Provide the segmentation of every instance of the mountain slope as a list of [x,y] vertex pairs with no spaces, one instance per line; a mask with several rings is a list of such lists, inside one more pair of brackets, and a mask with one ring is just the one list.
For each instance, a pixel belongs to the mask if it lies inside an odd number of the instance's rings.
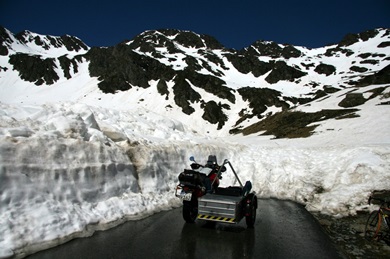
[[[31,95],[37,94],[36,85],[51,89],[59,87],[77,89],[78,95],[67,96],[67,101],[85,101],[93,103],[97,100],[110,98],[122,100],[123,104],[111,104],[114,106],[143,107],[169,117],[174,117],[184,122],[194,119],[200,127],[194,130],[222,135],[230,133],[253,133],[254,126],[249,130],[245,130],[248,126],[254,125],[267,116],[334,95],[342,89],[348,89],[352,92],[361,87],[374,84],[382,85],[376,91],[376,97],[383,97],[390,80],[388,71],[390,63],[390,29],[377,29],[354,35],[347,35],[339,44],[316,49],[280,44],[260,40],[241,50],[227,49],[212,37],[187,31],[171,30],[155,30],[142,33],[131,40],[106,48],[90,48],[76,37],[66,36],[57,37],[40,35],[26,31],[15,35],[4,28],[0,28],[0,88],[3,100],[17,99],[24,102],[29,100],[11,94],[21,87]],[[343,109],[357,106],[367,99],[349,94],[343,97],[345,101],[331,109]]]

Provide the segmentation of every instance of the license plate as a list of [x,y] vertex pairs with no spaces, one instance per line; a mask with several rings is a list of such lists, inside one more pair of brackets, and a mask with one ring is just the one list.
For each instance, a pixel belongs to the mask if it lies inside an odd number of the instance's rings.
[[181,194],[181,198],[186,201],[191,201],[192,195],[192,193],[188,193],[182,192]]
[[192,197],[192,193],[190,192],[186,192],[181,188],[183,187],[178,186],[176,190],[176,196],[183,200],[187,201],[191,201]]

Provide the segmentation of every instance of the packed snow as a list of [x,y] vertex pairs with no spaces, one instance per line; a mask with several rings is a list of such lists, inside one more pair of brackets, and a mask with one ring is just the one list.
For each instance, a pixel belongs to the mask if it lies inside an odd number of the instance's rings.
[[[199,163],[205,163],[208,155],[215,154],[220,164],[225,158],[231,162],[242,181],[250,180],[259,198],[272,197],[291,200],[304,204],[309,211],[317,211],[338,217],[354,214],[358,211],[372,209],[367,204],[368,197],[373,190],[390,189],[390,114],[389,105],[379,105],[383,100],[375,98],[358,107],[357,117],[339,120],[333,119],[321,121],[311,137],[298,139],[273,139],[273,136],[243,135],[231,136],[227,134],[234,117],[221,132],[201,118],[200,104],[193,104],[197,111],[191,117],[183,114],[180,108],[172,103],[173,93],[166,99],[156,91],[156,82],[151,82],[152,87],[145,89],[134,88],[114,94],[103,94],[97,87],[98,79],[89,77],[87,60],[80,62],[78,72],[68,80],[63,77],[51,86],[39,86],[20,80],[17,72],[12,70],[5,56],[0,56],[0,65],[10,70],[0,73],[0,257],[21,256],[66,242],[72,238],[90,236],[94,231],[107,229],[128,220],[139,219],[163,210],[167,210],[181,206],[181,201],[174,195],[179,173],[190,165],[189,157],[194,156]],[[311,112],[327,109],[334,109],[350,89],[346,88],[323,100],[317,100],[294,109]],[[239,73],[233,67],[225,79],[229,87],[233,88],[237,85],[260,85],[265,79]],[[289,89],[280,89],[278,84],[272,86],[295,96],[308,93],[306,88],[287,83],[282,85]],[[229,170],[223,174],[222,186],[236,185],[234,176]],[[353,90],[365,93],[376,86],[369,86]],[[238,115],[237,105],[228,116]],[[204,92],[201,97],[219,99]],[[245,102],[237,94],[237,104]],[[390,95],[390,86],[382,95]],[[297,64],[303,60],[296,59]]]
[[[78,236],[89,236],[96,230],[108,228],[127,220],[141,218],[157,212],[180,206],[180,201],[174,195],[178,174],[190,164],[189,157],[193,155],[203,164],[209,154],[216,154],[219,160],[229,159],[242,179],[252,181],[254,189],[260,197],[274,197],[293,200],[305,204],[308,209],[338,216],[353,214],[358,210],[367,209],[367,198],[372,190],[388,189],[390,185],[390,163],[389,112],[387,106],[373,106],[358,118],[351,119],[342,124],[329,121],[322,124],[318,134],[306,139],[273,139],[258,136],[215,138],[198,134],[192,127],[141,108],[125,110],[113,109],[77,103],[65,103],[34,105],[7,104],[2,102],[0,112],[1,209],[0,226],[0,248],[2,258],[21,251],[25,253],[57,244]],[[221,183],[226,186],[235,184],[233,174],[226,172]],[[367,122],[371,117],[372,113],[383,113],[381,117],[376,116],[376,121]]]

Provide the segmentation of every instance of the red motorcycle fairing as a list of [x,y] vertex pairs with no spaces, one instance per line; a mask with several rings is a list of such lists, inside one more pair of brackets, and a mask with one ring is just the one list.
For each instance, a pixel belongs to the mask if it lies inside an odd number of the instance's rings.
[[211,182],[212,184],[213,182],[213,186],[211,187],[216,188],[220,185],[218,184],[220,184],[219,179],[217,176],[217,173],[213,173],[208,176]]

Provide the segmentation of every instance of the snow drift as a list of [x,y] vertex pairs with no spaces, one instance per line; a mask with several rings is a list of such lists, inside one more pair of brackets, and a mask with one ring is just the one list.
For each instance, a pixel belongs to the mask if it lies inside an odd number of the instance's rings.
[[[14,254],[25,254],[61,243],[74,237],[91,235],[95,230],[109,228],[126,220],[141,218],[156,212],[181,205],[174,194],[178,174],[189,164],[189,156],[194,155],[199,162],[204,162],[208,154],[216,154],[219,160],[227,158],[233,163],[241,179],[253,181],[255,191],[262,197],[274,197],[293,200],[307,205],[307,209],[340,216],[350,214],[367,207],[366,200],[372,190],[389,188],[390,150],[388,143],[376,144],[360,142],[346,144],[341,141],[350,128],[345,128],[341,134],[328,133],[328,145],[323,145],[318,137],[314,136],[310,139],[294,140],[271,140],[267,137],[227,138],[217,139],[198,135],[179,122],[150,113],[144,118],[145,111],[122,111],[69,103],[38,106],[20,106],[1,104],[0,166],[1,208],[0,228],[1,234],[0,245],[2,257]],[[226,174],[221,183],[226,186],[234,184],[231,174]],[[339,138],[331,140],[332,135]]]

